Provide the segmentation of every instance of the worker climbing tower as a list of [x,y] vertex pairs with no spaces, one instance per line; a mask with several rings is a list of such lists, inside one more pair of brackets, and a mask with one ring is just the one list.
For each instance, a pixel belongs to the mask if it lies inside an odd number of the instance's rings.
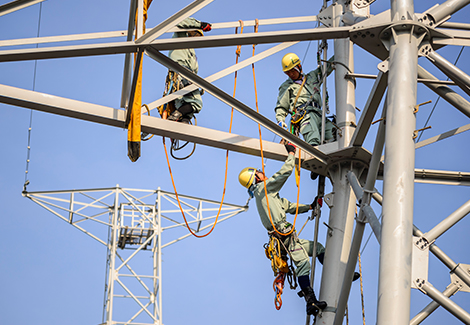
[[[129,130],[128,142],[129,156],[133,162],[140,156],[140,132],[278,161],[286,159],[284,147],[278,143],[203,127],[168,121],[151,115],[156,108],[190,92],[201,89],[277,136],[296,145],[300,153],[301,168],[330,180],[332,191],[323,195],[329,210],[325,243],[326,250],[318,299],[328,303],[328,307],[315,317],[315,324],[330,325],[343,324],[359,253],[366,228],[370,229],[379,245],[376,324],[381,325],[419,324],[440,305],[449,312],[449,317],[470,325],[470,314],[448,297],[459,291],[468,291],[470,286],[469,261],[456,262],[437,246],[440,237],[470,212],[470,200],[428,231],[419,230],[415,206],[415,183],[458,185],[470,185],[470,173],[415,168],[415,150],[470,129],[468,125],[419,142],[416,116],[420,108],[418,92],[420,82],[466,116],[470,118],[470,104],[460,93],[470,94],[470,77],[436,52],[447,46],[469,46],[470,28],[468,24],[450,22],[451,17],[469,4],[470,0],[449,0],[437,5],[430,4],[425,12],[416,12],[413,0],[390,0],[390,9],[372,16],[369,11],[374,0],[347,0],[325,1],[322,10],[315,16],[243,21],[244,34],[222,33],[224,29],[241,27],[241,22],[212,22],[212,36],[172,38],[160,36],[180,30],[175,26],[214,0],[196,0],[154,27],[145,29],[143,22],[151,1],[131,0],[127,31],[6,41],[5,46],[54,42],[52,46],[0,50],[0,63],[105,55],[125,54],[121,108],[115,108],[0,84],[0,103],[74,118]],[[191,212],[196,215],[187,226],[192,233],[203,229],[202,203],[177,208],[173,194],[161,190],[145,192],[145,198],[119,187],[107,189],[107,193],[85,202],[75,200],[80,195],[90,198],[92,190],[52,192],[28,192],[25,184],[24,195],[106,246],[108,250],[107,277],[103,324],[161,324],[161,248],[182,238],[162,244],[162,233],[183,222],[166,227],[167,213]],[[214,84],[218,80],[301,42],[333,40],[336,141],[313,147],[273,122],[273,116],[264,115]],[[210,76],[199,76],[170,59],[163,51],[190,48],[201,49],[277,43]],[[184,77],[189,82],[182,89],[142,106],[139,83],[143,56]],[[428,279],[430,251],[451,273],[451,283],[444,293],[435,288]],[[376,76],[355,73],[353,52],[358,46],[378,60]],[[247,32],[247,28],[300,22],[319,23],[316,28]],[[412,289],[418,290],[432,299],[431,303],[415,316],[411,314]],[[360,109],[356,101],[358,78],[375,79],[364,104]],[[136,309],[122,321],[114,319],[117,303],[115,298],[134,301]],[[153,261],[145,271],[134,269],[129,263],[142,253],[151,255]],[[420,57],[425,58],[451,80],[441,81],[417,63]],[[103,239],[80,225],[94,220],[110,232],[108,239]],[[0,13],[8,13],[38,2],[17,0],[0,7]],[[243,206],[227,205],[227,218],[246,210]],[[78,39],[91,44],[56,46],[56,42]],[[90,40],[125,36],[126,41],[98,43]],[[129,278],[135,280],[142,291],[134,294],[125,281]],[[172,209],[164,209],[162,199],[174,200]],[[325,70],[328,50],[324,45],[321,63]],[[326,118],[326,91],[324,87],[322,120]],[[367,136],[374,139],[371,150],[365,149]],[[82,213],[86,207],[101,210],[90,214]],[[384,180],[381,192],[377,188],[377,180]],[[46,200],[56,200],[56,194],[62,196],[51,206]],[[372,209],[373,199],[383,207]],[[372,125],[377,124],[376,133],[372,135]],[[157,195],[149,202],[147,197]]]

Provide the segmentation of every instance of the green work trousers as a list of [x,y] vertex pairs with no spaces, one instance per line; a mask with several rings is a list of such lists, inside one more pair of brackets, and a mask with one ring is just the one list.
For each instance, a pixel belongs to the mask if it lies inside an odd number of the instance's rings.
[[[311,267],[309,257],[313,257],[313,246],[314,242],[304,239],[300,239],[295,235],[291,235],[290,238],[284,240],[284,242],[290,254],[289,254],[293,262],[296,266],[296,275],[297,277],[310,274],[310,269]],[[325,251],[323,245],[317,242],[316,252],[316,256],[317,256]]]
[[[322,121],[321,112],[317,113],[309,110],[300,123],[300,132],[304,139],[304,141],[311,145],[320,145],[321,139],[321,133]],[[333,126],[332,122],[328,119],[326,119],[325,128],[325,140],[327,141],[333,138]]]

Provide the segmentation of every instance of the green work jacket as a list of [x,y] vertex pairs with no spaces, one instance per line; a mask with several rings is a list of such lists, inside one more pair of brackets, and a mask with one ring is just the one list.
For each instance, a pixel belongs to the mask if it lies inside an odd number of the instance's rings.
[[[185,49],[169,50],[169,57],[173,60],[197,74],[198,72],[198,64],[196,54],[193,48]],[[201,28],[201,22],[198,20],[190,17],[187,18],[177,25],[177,27],[182,28],[188,29],[195,28]],[[187,37],[186,30],[181,32],[176,32],[173,34],[173,38],[183,37]]]
[[[272,220],[277,230],[284,230],[288,225],[286,219],[286,213],[295,214],[296,212],[297,204],[289,202],[288,200],[279,196],[279,192],[292,172],[295,164],[295,158],[293,154],[288,154],[288,157],[281,169],[266,181],[266,187],[268,200],[266,200],[265,189],[262,181],[254,185],[253,191],[257,207],[263,226],[269,231],[274,231],[270,221],[267,205],[269,201],[269,209],[271,213]],[[299,204],[298,213],[302,213],[306,212],[310,209],[310,205]]]
[[[286,116],[290,113],[294,113],[294,103],[298,92],[301,91],[295,106],[298,107],[306,103],[311,99],[316,107],[321,107],[322,103],[320,92],[320,88],[323,80],[322,76],[321,67],[315,69],[304,75],[306,82],[300,91],[301,85],[289,78],[280,85],[279,92],[275,109],[276,119],[279,122],[285,122]],[[327,64],[327,75],[330,75],[333,70],[332,64]],[[334,61],[334,56],[330,58],[329,62]]]

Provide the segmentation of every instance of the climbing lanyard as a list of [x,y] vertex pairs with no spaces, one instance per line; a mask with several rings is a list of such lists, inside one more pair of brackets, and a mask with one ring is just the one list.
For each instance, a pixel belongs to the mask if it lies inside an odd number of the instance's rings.
[[[198,235],[191,230],[193,229],[190,228],[183,210],[177,193],[171,168],[165,141],[165,137],[163,137],[163,143],[167,161],[172,183],[175,193],[179,207],[186,225],[190,233],[194,236],[198,238],[202,238],[208,236],[214,229],[217,223],[221,210],[224,200],[226,189],[227,178],[228,166],[228,158],[229,150],[226,151],[225,176],[224,181],[224,185],[222,197],[218,212],[213,225],[210,231],[204,235]],[[232,110],[229,129],[229,133],[231,133],[233,118],[233,107]],[[236,61],[238,64],[238,58],[240,54],[240,47],[237,46],[236,57]],[[237,75],[235,71],[235,75],[234,96],[235,94],[237,79]],[[242,27],[241,32],[243,32],[243,23],[244,22],[240,21]],[[163,115],[163,108],[161,113]],[[237,34],[237,28],[236,31]]]
[[[300,186],[298,186],[297,197],[297,205],[296,210],[293,227],[288,233],[284,234],[278,231],[275,226],[273,222],[269,204],[269,201],[266,184],[265,178],[263,181],[264,189],[266,200],[268,213],[270,222],[273,228],[274,232],[282,236],[286,236],[292,234],[295,229],[296,220],[298,215],[299,201],[300,190]],[[264,158],[262,136],[260,123],[258,123],[259,134],[260,144],[260,149],[262,165],[262,171],[265,175],[265,170],[263,162]],[[256,83],[254,64],[252,64],[253,75],[254,77],[254,82],[256,101],[256,108],[258,114],[259,112],[258,102],[257,98]],[[299,152],[298,167],[299,169],[298,176],[300,182],[300,175],[301,151],[299,147]],[[256,20],[255,28],[255,32],[259,31],[258,30],[258,20]],[[253,57],[255,52],[255,45],[253,45]],[[296,174],[297,176],[297,171]]]
[[269,242],[264,245],[266,257],[271,260],[271,267],[276,277],[273,283],[273,289],[275,293],[274,303],[277,310],[281,309],[282,303],[281,296],[283,292],[285,279],[287,278],[291,289],[295,289],[297,286],[296,278],[294,269],[292,265],[292,257],[290,261],[291,265],[288,265],[287,260],[287,254],[291,255],[283,242],[284,239],[292,240],[292,234],[283,238],[279,238],[271,232]]

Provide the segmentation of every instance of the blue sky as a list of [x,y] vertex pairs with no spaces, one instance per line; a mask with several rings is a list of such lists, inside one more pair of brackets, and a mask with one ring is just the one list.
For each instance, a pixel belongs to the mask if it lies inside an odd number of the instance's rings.
[[[1,137],[3,152],[0,173],[0,189],[2,244],[0,251],[0,324],[97,324],[101,323],[105,278],[106,248],[21,195],[24,181],[30,110],[0,103]],[[304,323],[305,302],[286,286],[281,311],[274,310],[272,284],[274,278],[262,246],[268,240],[252,201],[247,212],[217,226],[212,234],[203,239],[190,238],[164,249],[163,262],[164,297],[163,302],[164,324],[201,323],[217,324]],[[28,191],[113,187],[118,184],[124,187],[173,191],[161,140],[158,136],[142,144],[142,157],[134,164],[127,157],[127,132],[121,129],[35,111],[33,115]],[[119,107],[124,54],[37,61],[35,91],[116,108]],[[47,0],[42,5],[40,36],[48,36],[122,30],[127,28],[129,1],[67,1]],[[224,183],[225,151],[199,145],[191,159],[182,161],[170,160],[178,192],[213,200],[221,200]],[[218,22],[317,15],[321,1],[276,2],[239,0],[235,2],[217,0],[193,16],[203,21]],[[467,187],[416,184],[414,223],[423,231],[428,231],[470,198]],[[305,58],[303,66],[306,71],[316,68],[317,42],[303,42],[255,64],[260,112],[273,120],[278,86],[286,79],[280,68],[280,60],[285,53],[292,51]],[[464,133],[416,151],[416,167],[467,172],[470,155],[464,145],[470,141],[470,133]],[[37,37],[40,4],[0,17],[0,40]],[[363,254],[365,309],[367,323],[375,322],[379,247],[372,237]],[[225,202],[244,205],[248,196],[237,180],[238,171],[247,166],[261,166],[260,158],[230,152]],[[466,242],[470,220],[463,219],[436,242],[457,263],[470,263]],[[441,99],[429,122],[433,129],[425,131],[422,140],[468,123],[468,118]],[[0,63],[0,84],[33,90],[34,61]],[[228,132],[231,108],[205,93],[203,110],[198,116],[198,125]],[[199,76],[206,77],[235,63],[235,48],[196,49],[200,65]],[[143,103],[149,103],[161,97],[167,69],[146,57],[143,64]],[[149,10],[148,27],[152,27],[187,5],[191,1],[154,1]],[[254,89],[251,67],[239,71],[236,98],[254,108]],[[448,270],[430,255],[429,281],[442,292],[450,282]],[[355,46],[355,72],[376,75],[379,60]],[[422,106],[417,116],[417,127],[423,126],[437,98],[436,94],[419,84],[417,103],[433,100],[433,104]],[[232,133],[258,138],[258,125],[235,111]],[[316,194],[317,183],[310,180],[307,171],[301,173],[300,203],[310,203]],[[360,324],[361,316],[359,283],[353,283],[350,302],[350,324]],[[362,109],[373,84],[373,80],[357,80],[356,106]],[[441,308],[425,324],[459,324],[458,320]],[[412,317],[431,300],[419,292],[412,290]],[[280,194],[295,202],[297,191],[293,177]],[[448,46],[437,52],[453,63],[461,48]],[[215,85],[231,94],[233,90],[233,74],[217,81]],[[470,74],[469,49],[465,49],[457,67]],[[470,312],[469,294],[459,292],[453,299]],[[378,1],[370,7],[373,15],[389,8],[389,1]],[[451,18],[453,22],[467,22],[470,11],[469,6]],[[423,58],[419,58],[420,64],[441,79],[446,77]],[[328,79],[331,109],[334,113],[334,75]],[[266,170],[270,175],[279,169],[283,162],[267,161]],[[373,126],[364,146],[371,151],[377,126]],[[430,1],[415,1],[415,12],[422,12],[428,8]],[[302,234],[303,238],[313,238],[313,223],[309,223]],[[282,28],[315,28],[315,24],[291,24]],[[252,56],[252,46],[243,46],[241,59]],[[317,267],[315,291],[319,292],[321,267]],[[272,133],[263,130],[263,139],[279,141]],[[327,228],[321,225],[319,238],[324,244]],[[329,210],[323,207],[322,221],[327,222]],[[260,45],[255,48],[257,53],[273,45]],[[298,224],[303,225],[306,215],[299,215]],[[233,30],[218,30],[210,33],[233,33]],[[259,31],[275,30],[271,25]],[[329,56],[334,52],[330,41]],[[326,193],[332,192],[328,181]]]

